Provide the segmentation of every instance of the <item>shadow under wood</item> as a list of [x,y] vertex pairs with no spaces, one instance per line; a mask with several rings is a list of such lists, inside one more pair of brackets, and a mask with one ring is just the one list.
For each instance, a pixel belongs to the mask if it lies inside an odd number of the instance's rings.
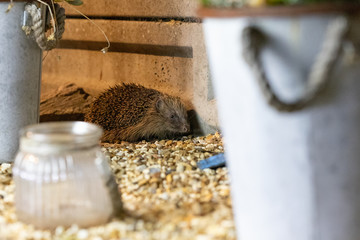
[[[116,42],[112,42],[108,52],[112,52],[131,53],[147,55],[164,56],[174,57],[189,58],[193,58],[193,51],[192,47],[188,46],[174,46],[164,45],[144,44],[122,43]],[[65,49],[73,49],[93,51],[99,51],[108,44],[106,42],[90,41],[66,40],[61,40],[56,48]]]
[[203,136],[209,134],[213,134],[219,130],[216,126],[210,125],[199,116],[195,110],[190,110],[186,113],[188,113],[189,123],[190,121],[191,133],[195,136]]
[[62,121],[84,121],[85,114],[83,113],[73,113],[71,114],[44,114],[40,116],[40,122],[45,122]]
[[[203,120],[196,112],[195,110],[189,110],[188,113],[189,120],[191,129],[191,133],[195,136],[203,136],[209,134],[213,134],[219,130],[217,127],[210,125]],[[40,122],[66,121],[84,121],[85,113],[73,113],[71,114],[44,114],[40,116]],[[179,139],[182,136],[178,136]],[[173,137],[176,138],[176,136]]]

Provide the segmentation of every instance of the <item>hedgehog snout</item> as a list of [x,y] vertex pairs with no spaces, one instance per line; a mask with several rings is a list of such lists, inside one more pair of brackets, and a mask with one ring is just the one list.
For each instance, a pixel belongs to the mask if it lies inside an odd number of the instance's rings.
[[188,123],[184,123],[186,124],[183,124],[181,128],[181,132],[185,133],[190,131],[190,125]]
[[172,125],[168,126],[168,130],[174,132],[180,133],[184,133],[189,132],[190,128],[189,124],[185,123],[178,123],[174,124],[170,124]]

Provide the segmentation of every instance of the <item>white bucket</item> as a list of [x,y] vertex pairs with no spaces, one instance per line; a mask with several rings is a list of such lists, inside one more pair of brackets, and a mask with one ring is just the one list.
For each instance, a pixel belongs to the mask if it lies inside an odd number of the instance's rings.
[[39,100],[40,88],[41,70],[42,52],[34,40],[26,36],[22,29],[25,2],[14,2],[14,5],[9,12],[5,13],[10,1],[5,2],[0,2],[0,162],[8,162],[12,161],[18,148],[19,130],[27,125],[37,123],[39,118]]
[[[330,14],[293,17],[281,17],[204,19],[204,27],[208,54],[217,97],[221,124],[225,139],[227,158],[231,176],[233,204],[238,238],[242,240],[360,240],[360,61],[349,64],[341,57],[332,71],[326,88],[316,96],[312,102],[301,109],[290,112],[280,111],[268,104],[252,69],[243,57],[243,29],[250,25],[256,26],[267,35],[268,40],[261,52],[261,60],[266,74],[274,91],[283,100],[289,102],[294,101],[300,97],[306,89],[307,77],[324,40],[327,27],[339,16]],[[356,36],[360,28],[353,27],[351,35],[356,44],[360,44]],[[360,24],[351,21],[352,25]]]

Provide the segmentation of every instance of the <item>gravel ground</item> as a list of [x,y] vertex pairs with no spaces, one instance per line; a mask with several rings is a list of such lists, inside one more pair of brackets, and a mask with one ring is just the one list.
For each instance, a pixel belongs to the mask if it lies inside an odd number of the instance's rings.
[[200,170],[195,166],[198,161],[223,151],[222,137],[217,133],[202,137],[184,137],[180,140],[167,140],[148,142],[143,141],[138,143],[104,144],[102,149],[107,154],[109,162],[119,185],[125,210],[124,216],[120,219],[115,219],[104,225],[80,230],[76,225],[66,229],[59,227],[54,232],[36,230],[31,226],[18,222],[14,213],[13,195],[14,187],[11,174],[11,164],[0,164],[0,240],[17,240],[28,239],[41,240],[45,239],[66,240],[88,239],[93,240],[118,239],[157,239],[205,240],[210,239],[235,239],[235,232],[231,204],[228,174],[227,168]]

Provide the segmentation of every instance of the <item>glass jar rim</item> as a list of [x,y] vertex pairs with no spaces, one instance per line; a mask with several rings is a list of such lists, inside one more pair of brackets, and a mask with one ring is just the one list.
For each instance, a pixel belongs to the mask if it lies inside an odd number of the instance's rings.
[[98,126],[94,124],[80,121],[65,121],[61,122],[49,122],[31,125],[27,126],[20,131],[20,146],[22,147],[31,143],[54,145],[77,145],[88,146],[98,144],[99,140],[102,135],[102,129]]

